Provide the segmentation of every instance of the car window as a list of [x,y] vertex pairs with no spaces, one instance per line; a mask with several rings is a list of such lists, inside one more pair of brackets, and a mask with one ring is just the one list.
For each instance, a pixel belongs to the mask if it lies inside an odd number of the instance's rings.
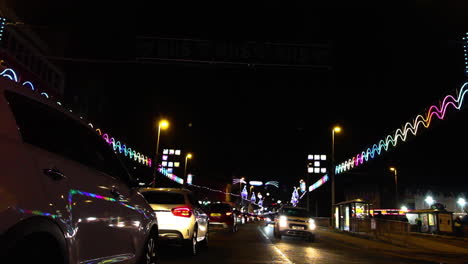
[[142,194],[148,202],[148,203],[157,204],[185,204],[185,199],[183,194],[179,193],[162,192],[152,191],[145,191],[147,192],[142,192]]
[[87,166],[97,169],[111,176],[127,181],[129,177],[127,173],[111,148],[100,137],[85,126],[57,110],[44,104],[14,92],[6,91],[5,95],[9,103],[17,124],[21,136],[24,142],[31,144],[43,149],[76,161]]
[[211,204],[210,206],[210,210],[213,211],[229,211],[231,210],[231,206],[227,204],[223,204],[222,203],[218,204]]
[[292,208],[282,209],[282,214],[288,216],[305,217],[309,217],[310,215],[308,211],[301,209]]

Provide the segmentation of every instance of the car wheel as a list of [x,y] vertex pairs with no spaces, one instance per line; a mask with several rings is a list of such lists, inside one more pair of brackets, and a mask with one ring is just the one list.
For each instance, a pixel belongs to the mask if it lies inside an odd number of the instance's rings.
[[280,233],[276,231],[278,230],[274,229],[274,237],[277,239],[281,239],[282,237]]
[[159,263],[159,261],[157,253],[157,241],[156,237],[153,232],[148,239],[147,243],[146,241],[145,249],[143,257],[144,259],[143,263],[146,264],[155,264]]
[[315,240],[315,235],[313,234],[311,234],[309,235],[307,240],[309,241],[307,242],[314,242]]
[[209,230],[208,228],[205,234],[204,240],[201,242],[203,243],[201,243],[204,248],[207,248],[209,244]]
[[190,255],[195,256],[198,254],[198,242],[197,240],[198,232],[196,227],[194,231],[193,230],[192,238],[188,241],[187,242],[187,251]]

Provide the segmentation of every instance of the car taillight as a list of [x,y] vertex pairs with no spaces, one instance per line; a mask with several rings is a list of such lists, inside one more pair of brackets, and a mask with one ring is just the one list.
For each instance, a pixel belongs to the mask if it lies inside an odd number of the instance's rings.
[[232,212],[226,212],[226,216],[228,216],[232,215]]
[[185,206],[181,207],[178,207],[174,208],[171,210],[173,215],[175,216],[184,217],[191,217],[192,213],[192,209],[190,207],[186,207]]

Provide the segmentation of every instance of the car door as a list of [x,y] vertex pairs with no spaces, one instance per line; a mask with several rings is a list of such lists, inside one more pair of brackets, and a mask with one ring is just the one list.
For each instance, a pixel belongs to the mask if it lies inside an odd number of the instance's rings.
[[35,164],[37,177],[42,179],[40,187],[50,200],[50,210],[53,217],[61,227],[68,240],[70,259],[82,262],[95,259],[111,259],[120,253],[118,246],[108,246],[117,242],[112,237],[114,218],[121,213],[120,206],[112,195],[112,179],[99,171],[99,161],[93,151],[91,138],[96,138],[88,128],[58,109],[46,104],[16,93],[9,93],[7,96],[16,120],[20,134]]

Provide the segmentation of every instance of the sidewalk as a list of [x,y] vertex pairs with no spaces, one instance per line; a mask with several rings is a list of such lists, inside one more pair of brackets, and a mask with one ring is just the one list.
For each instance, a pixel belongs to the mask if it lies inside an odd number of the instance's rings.
[[416,233],[418,234],[411,233],[407,235],[386,234],[385,236],[373,237],[366,234],[358,234],[323,228],[317,230],[318,237],[320,236],[340,241],[348,245],[368,250],[379,251],[388,254],[397,255],[420,260],[433,261],[444,263],[468,263],[468,239],[464,238],[451,237],[447,236],[431,235]]

